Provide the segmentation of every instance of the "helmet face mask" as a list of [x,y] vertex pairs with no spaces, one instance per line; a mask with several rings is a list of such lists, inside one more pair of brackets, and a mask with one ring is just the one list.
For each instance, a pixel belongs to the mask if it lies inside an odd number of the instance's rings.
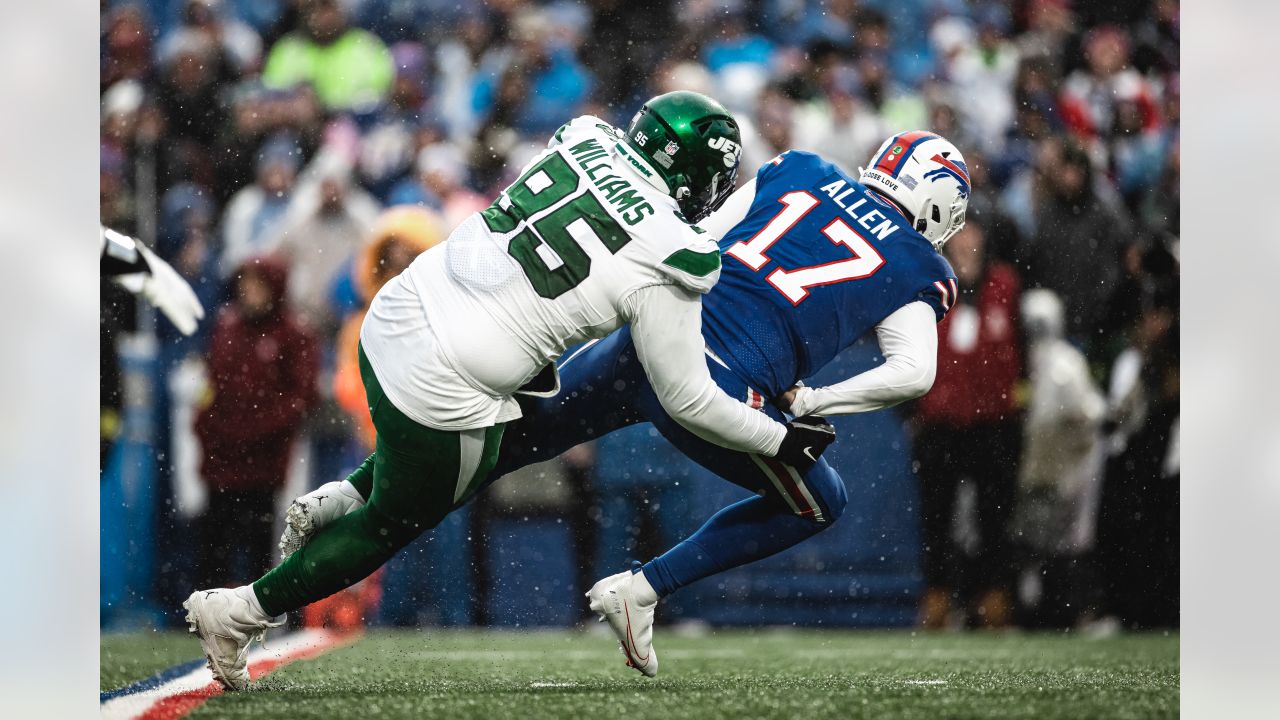
[[871,167],[860,170],[860,182],[895,201],[910,217],[913,228],[927,239],[938,250],[963,227],[971,188],[968,169],[960,152],[950,142],[935,134],[922,131],[914,131],[889,137],[873,157]]
[[697,222],[720,206],[736,186],[736,177],[741,150],[741,137],[736,121],[718,102],[698,93],[678,91],[651,98],[636,114],[627,129],[628,145],[645,158],[666,184],[669,193],[676,201],[688,222]]

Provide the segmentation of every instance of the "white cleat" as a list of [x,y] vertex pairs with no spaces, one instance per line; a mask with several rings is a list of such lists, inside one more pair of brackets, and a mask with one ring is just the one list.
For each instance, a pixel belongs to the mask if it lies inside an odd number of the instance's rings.
[[196,590],[183,604],[190,632],[197,634],[214,678],[228,690],[241,691],[248,688],[250,679],[247,667],[247,652],[252,641],[263,639],[266,629],[281,626],[284,622],[268,619],[235,589]]
[[353,486],[345,481],[328,482],[309,493],[294,499],[286,513],[286,525],[279,543],[282,560],[287,558],[308,543],[315,533],[337,519],[363,506],[365,502]]
[[620,643],[627,664],[649,677],[656,676],[658,669],[658,659],[652,644],[654,614],[658,597],[641,572],[626,571],[598,581],[586,594],[589,599],[590,609],[608,621]]

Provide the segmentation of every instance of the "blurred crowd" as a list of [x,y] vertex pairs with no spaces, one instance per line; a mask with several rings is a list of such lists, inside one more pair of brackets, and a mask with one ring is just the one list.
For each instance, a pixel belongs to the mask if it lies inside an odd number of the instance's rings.
[[[974,178],[968,225],[946,248],[963,290],[940,329],[940,368],[933,392],[901,413],[916,443],[911,458],[920,487],[923,548],[920,620],[925,626],[1070,626],[1089,620],[1144,626],[1177,624],[1179,116],[1179,6],[1177,0],[698,0],[653,4],[614,0],[103,0],[101,11],[101,214],[104,225],[142,238],[190,280],[213,317],[191,338],[156,320],[158,377],[152,397],[159,477],[176,515],[190,493],[204,550],[195,570],[207,585],[250,577],[268,563],[277,496],[298,466],[309,485],[337,478],[368,452],[371,434],[351,350],[362,312],[379,286],[502,190],[563,121],[588,112],[623,127],[646,97],[677,88],[706,92],[733,110],[744,132],[741,179],[787,148],[815,151],[854,173],[893,132],[926,127],[951,139],[966,156]],[[650,535],[661,519],[632,519],[634,504],[605,498],[590,517],[608,535]],[[123,390],[114,364],[103,357],[103,458],[119,432]],[[133,308],[103,285],[104,356],[136,326]],[[591,486],[591,454],[572,459],[576,481]]]

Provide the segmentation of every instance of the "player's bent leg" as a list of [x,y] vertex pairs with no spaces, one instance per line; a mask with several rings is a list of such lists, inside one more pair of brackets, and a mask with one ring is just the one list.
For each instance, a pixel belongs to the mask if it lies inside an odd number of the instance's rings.
[[[657,655],[652,646],[652,625],[657,599],[700,579],[764,558],[786,549],[830,527],[842,514],[847,503],[847,495],[842,480],[826,462],[822,460],[801,478],[818,506],[815,512],[801,513],[775,493],[746,499],[722,509],[693,534],[662,555],[645,564],[640,572],[619,574],[600,581],[590,592],[591,608],[609,620],[621,643],[629,665],[652,677],[657,672]],[[739,461],[737,471],[745,468]]]
[[806,488],[817,503],[812,512],[800,511],[776,492],[745,499],[720,510],[693,534],[662,555],[645,564],[642,571],[659,596],[665,596],[695,581],[775,554],[793,546],[828,528],[842,516],[847,500],[843,480],[823,459],[801,477]]
[[384,402],[374,413],[379,432],[374,460],[374,485],[368,504],[337,519],[284,562],[252,586],[265,611],[272,616],[294,610],[351,585],[372,573],[421,533],[436,526],[453,508],[470,498],[479,480],[494,466],[502,432],[501,426],[458,432],[437,431],[415,423]]
[[419,425],[390,404],[370,372],[366,385],[378,434],[376,451],[372,457],[372,489],[367,504],[333,521],[276,568],[250,586],[220,591],[196,591],[185,604],[192,630],[197,633],[216,676],[228,690],[243,689],[248,681],[245,662],[248,645],[268,628],[279,624],[278,616],[325,597],[368,576],[421,533],[435,526],[453,507],[466,501],[495,464],[503,429],[501,425],[459,432],[445,432]]
[[[642,587],[652,591],[654,598],[665,596],[688,584],[708,576],[775,554],[825,530],[841,516],[848,500],[842,480],[824,459],[802,474],[778,461],[722,448],[697,437],[669,417],[644,378],[639,378],[633,401],[638,410],[682,453],[718,475],[760,495],[734,504],[717,513],[695,533],[649,563],[624,586],[628,588]],[[652,656],[651,636],[652,612],[627,616],[630,607],[624,604],[621,625],[606,613],[633,667],[636,654]],[[725,368],[709,359],[708,365],[714,379],[729,396],[759,402],[760,397]],[[623,573],[603,579],[594,589],[622,584]],[[759,408],[781,420],[781,413],[769,405]],[[592,597],[592,610],[596,610],[597,597]]]
[[[698,531],[643,567],[645,576],[661,597],[696,580],[776,554],[830,527],[842,515],[848,498],[842,479],[823,458],[804,473],[774,459],[729,450],[703,440],[673,421],[661,406],[650,388],[644,388],[637,404],[656,428],[686,456],[723,478],[759,495],[728,506],[711,517]],[[760,396],[726,368],[710,359],[708,365],[714,379],[725,392],[746,402],[758,401]],[[780,421],[785,420],[778,409],[763,403],[759,409]]]

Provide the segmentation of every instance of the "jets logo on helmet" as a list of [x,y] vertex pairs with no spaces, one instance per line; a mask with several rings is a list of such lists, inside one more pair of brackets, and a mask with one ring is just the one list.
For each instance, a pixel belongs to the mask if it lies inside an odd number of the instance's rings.
[[910,218],[914,229],[931,242],[938,250],[963,227],[971,186],[969,171],[959,150],[946,139],[928,131],[912,131],[891,137],[884,142],[873,158],[871,167],[860,170],[860,182],[893,200]]
[[715,137],[707,142],[709,148],[715,150],[719,150],[723,152],[723,160],[725,167],[733,168],[738,164],[741,151],[741,146],[730,139],[725,137]]

